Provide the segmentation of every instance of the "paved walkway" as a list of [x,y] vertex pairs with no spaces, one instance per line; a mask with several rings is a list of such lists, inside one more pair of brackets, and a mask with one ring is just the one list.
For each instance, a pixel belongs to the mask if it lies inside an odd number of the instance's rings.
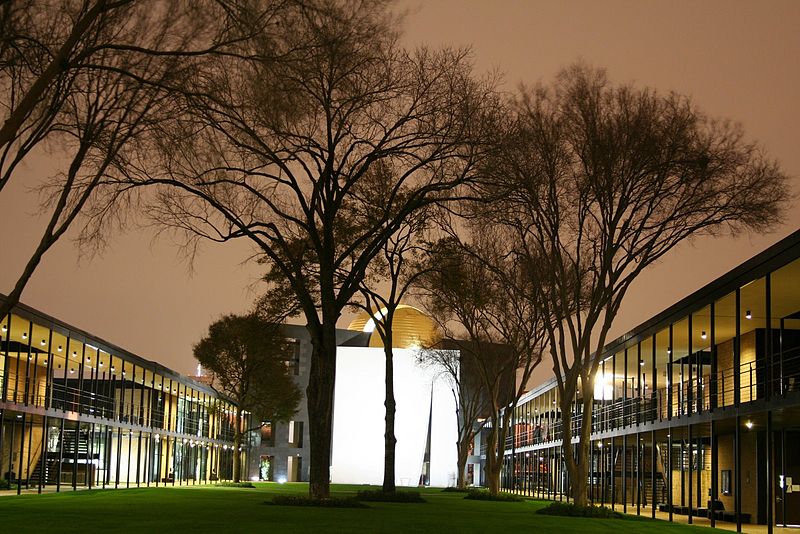
[[[743,524],[741,533],[750,534],[766,534],[768,530],[766,525],[748,524]],[[715,521],[715,529],[730,531],[736,532],[736,522]],[[773,526],[773,532],[778,533],[785,533],[800,534],[800,528],[796,527],[783,527]],[[709,518],[693,517],[692,525],[706,527],[712,527]],[[688,516],[685,515],[673,514],[673,522],[684,524],[688,524]],[[669,520],[669,513],[656,510],[656,519],[667,521]],[[650,518],[652,513],[650,506],[641,508],[641,516]],[[636,505],[628,504],[626,513],[630,515],[636,515]],[[614,510],[623,513],[623,504],[615,504]],[[524,495],[520,490],[513,493]],[[605,503],[607,507],[611,508],[611,504]],[[558,498],[557,494],[554,498]],[[535,496],[529,496],[535,498]]]
[[[742,524],[742,532],[749,534],[766,534],[768,530],[766,525],[746,524]],[[715,526],[718,530],[736,531],[736,522],[715,521]],[[707,527],[711,526],[709,518],[693,517],[693,525]],[[772,531],[776,533],[783,532],[790,532],[794,534],[800,533],[800,529],[796,528],[780,527],[775,526]],[[673,522],[684,524],[688,524],[688,516],[685,515],[673,514]],[[669,520],[669,513],[656,510],[656,518],[667,521]],[[642,516],[651,517],[651,507],[646,509],[642,509]],[[631,515],[636,515],[636,507],[629,505],[627,513]],[[615,511],[623,512],[623,505],[618,504],[614,506]]]

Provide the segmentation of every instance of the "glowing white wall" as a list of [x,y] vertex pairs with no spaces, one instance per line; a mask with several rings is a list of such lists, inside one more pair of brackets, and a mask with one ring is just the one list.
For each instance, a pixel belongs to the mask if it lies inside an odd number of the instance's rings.
[[[339,347],[337,351],[337,374],[335,390],[331,478],[336,483],[381,484],[383,479],[385,409],[384,404],[384,376],[385,364],[383,350],[378,348]],[[431,448],[431,485],[447,486],[455,475],[457,430],[455,402],[448,384],[441,378],[436,379],[436,371],[417,366],[413,350],[394,349],[395,396],[397,405],[395,425],[396,445],[396,481],[398,485],[417,486],[421,472],[428,429],[428,421],[431,402],[433,406],[433,424]]]

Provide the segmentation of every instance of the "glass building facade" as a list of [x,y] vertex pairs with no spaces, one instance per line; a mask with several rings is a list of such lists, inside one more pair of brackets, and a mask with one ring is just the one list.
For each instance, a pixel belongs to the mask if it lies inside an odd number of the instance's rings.
[[19,492],[32,489],[61,491],[68,489],[199,484],[203,482],[232,478],[233,453],[246,455],[247,451],[233,451],[234,405],[209,387],[135,355],[23,305],[18,305],[0,324],[0,479],[5,479]]
[[[605,347],[595,382],[589,484],[589,496],[593,502],[655,517],[657,512],[686,515],[690,523],[698,516],[715,522],[756,523],[764,525],[800,525],[800,433],[800,232],[795,233]],[[570,484],[561,447],[563,425],[555,379],[529,392],[513,409],[513,430],[507,442],[503,486],[507,489],[545,498],[568,500]],[[573,435],[579,435],[581,397],[573,401]]]

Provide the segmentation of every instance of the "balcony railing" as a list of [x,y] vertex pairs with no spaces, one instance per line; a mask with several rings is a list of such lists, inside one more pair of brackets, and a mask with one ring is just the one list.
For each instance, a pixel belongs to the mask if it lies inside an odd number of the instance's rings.
[[[684,378],[651,392],[645,390],[643,395],[613,401],[595,400],[592,421],[592,433],[598,433],[675,418],[686,417],[712,409],[733,406],[736,401],[736,391],[735,368],[733,366],[718,370],[715,374],[707,373],[693,376],[691,380]],[[749,403],[771,396],[781,396],[800,390],[800,347],[774,356],[771,362],[764,358],[742,363],[739,367],[739,403]],[[555,406],[547,415],[524,422],[515,421],[513,435],[506,437],[506,448],[521,447],[562,440],[564,435],[560,409]],[[573,406],[571,430],[573,438],[579,434],[581,426],[579,403]],[[710,372],[710,366],[704,365],[702,370]],[[670,389],[672,395],[670,412]]]

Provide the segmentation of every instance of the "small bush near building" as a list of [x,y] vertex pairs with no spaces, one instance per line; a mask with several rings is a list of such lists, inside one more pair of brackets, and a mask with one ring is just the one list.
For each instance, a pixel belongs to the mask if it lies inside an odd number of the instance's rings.
[[285,495],[277,495],[270,501],[266,501],[265,504],[269,504],[287,506],[327,507],[334,508],[367,508],[369,507],[353,497],[344,498],[334,497],[326,499],[313,499],[307,496]]
[[422,497],[419,492],[413,491],[403,491],[385,492],[381,490],[362,490],[357,493],[357,499],[361,501],[374,502],[412,503],[422,503],[427,502]]
[[570,503],[560,502],[556,501],[543,508],[536,511],[540,514],[559,516],[596,518],[601,519],[621,519],[625,517],[622,513],[614,511],[609,508],[601,506],[577,506]]
[[485,490],[472,489],[467,492],[465,499],[490,501],[513,502],[522,502],[524,499],[514,494],[503,492],[493,495],[489,492]]
[[242,481],[244,482],[220,482],[215,484],[215,486],[222,487],[226,487],[249,488],[256,488],[251,482]]
[[447,487],[442,490],[443,492],[454,493],[467,493],[473,490],[467,488]]
[[0,479],[0,490],[6,490],[10,489],[10,484],[9,480],[5,479]]

